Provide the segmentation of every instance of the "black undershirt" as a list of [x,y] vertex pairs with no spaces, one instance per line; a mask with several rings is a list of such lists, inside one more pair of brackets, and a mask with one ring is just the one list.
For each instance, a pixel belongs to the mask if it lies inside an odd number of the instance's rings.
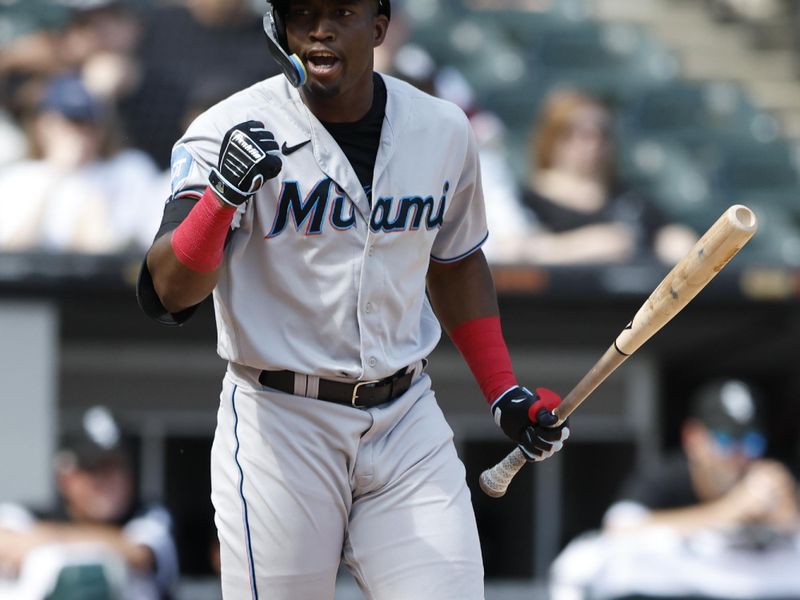
[[340,147],[350,163],[371,202],[371,189],[375,162],[379,146],[387,99],[387,91],[384,81],[377,73],[373,73],[373,100],[372,105],[366,115],[356,122],[346,123],[337,123],[321,122]]

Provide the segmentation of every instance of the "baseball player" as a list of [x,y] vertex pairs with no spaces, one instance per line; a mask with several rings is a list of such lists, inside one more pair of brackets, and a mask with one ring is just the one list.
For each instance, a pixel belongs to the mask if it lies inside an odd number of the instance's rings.
[[265,25],[270,51],[285,72],[233,95],[200,116],[175,145],[172,158],[172,189],[161,227],[141,271],[138,294],[145,312],[165,323],[182,324],[198,303],[213,293],[220,355],[228,361],[212,452],[212,495],[221,547],[222,585],[225,598],[333,599],[337,570],[343,560],[369,599],[483,599],[482,563],[476,527],[462,465],[424,369],[444,327],[465,358],[490,404],[495,421],[533,462],[559,451],[570,430],[554,426],[559,396],[541,387],[534,393],[517,385],[501,330],[492,277],[480,247],[487,236],[476,145],[465,115],[456,107],[373,70],[373,49],[383,42],[390,20],[390,0],[276,0],[267,3]]

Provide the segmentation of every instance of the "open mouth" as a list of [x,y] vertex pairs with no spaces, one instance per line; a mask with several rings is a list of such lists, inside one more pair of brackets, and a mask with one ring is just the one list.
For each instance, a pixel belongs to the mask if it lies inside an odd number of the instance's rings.
[[306,58],[307,65],[309,72],[315,75],[322,76],[329,75],[336,71],[341,62],[337,56],[333,52],[319,50],[307,53]]

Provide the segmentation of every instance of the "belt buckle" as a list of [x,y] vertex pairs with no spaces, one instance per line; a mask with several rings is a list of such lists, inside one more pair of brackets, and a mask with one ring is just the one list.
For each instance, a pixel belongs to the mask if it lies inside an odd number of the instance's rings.
[[380,378],[375,380],[370,380],[356,383],[353,389],[351,400],[351,406],[359,408],[364,407],[364,406],[356,404],[358,397],[358,392],[359,388],[365,386],[369,385],[373,385],[380,382]]

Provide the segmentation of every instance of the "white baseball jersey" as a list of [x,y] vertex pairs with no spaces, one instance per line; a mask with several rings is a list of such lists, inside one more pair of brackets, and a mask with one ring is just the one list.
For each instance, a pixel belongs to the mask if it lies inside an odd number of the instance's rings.
[[172,162],[172,198],[202,195],[209,171],[217,162],[222,139],[231,126],[249,120],[262,121],[284,148],[282,172],[239,209],[214,295],[220,356],[235,363],[270,370],[284,369],[318,376],[364,380],[383,378],[431,353],[442,332],[425,295],[425,278],[430,261],[455,262],[479,248],[487,236],[477,148],[466,116],[455,105],[432,97],[395,78],[383,76],[387,89],[386,113],[376,160],[370,198],[336,142],[282,75],[265,80],[226,99],[200,116],[174,147]]

